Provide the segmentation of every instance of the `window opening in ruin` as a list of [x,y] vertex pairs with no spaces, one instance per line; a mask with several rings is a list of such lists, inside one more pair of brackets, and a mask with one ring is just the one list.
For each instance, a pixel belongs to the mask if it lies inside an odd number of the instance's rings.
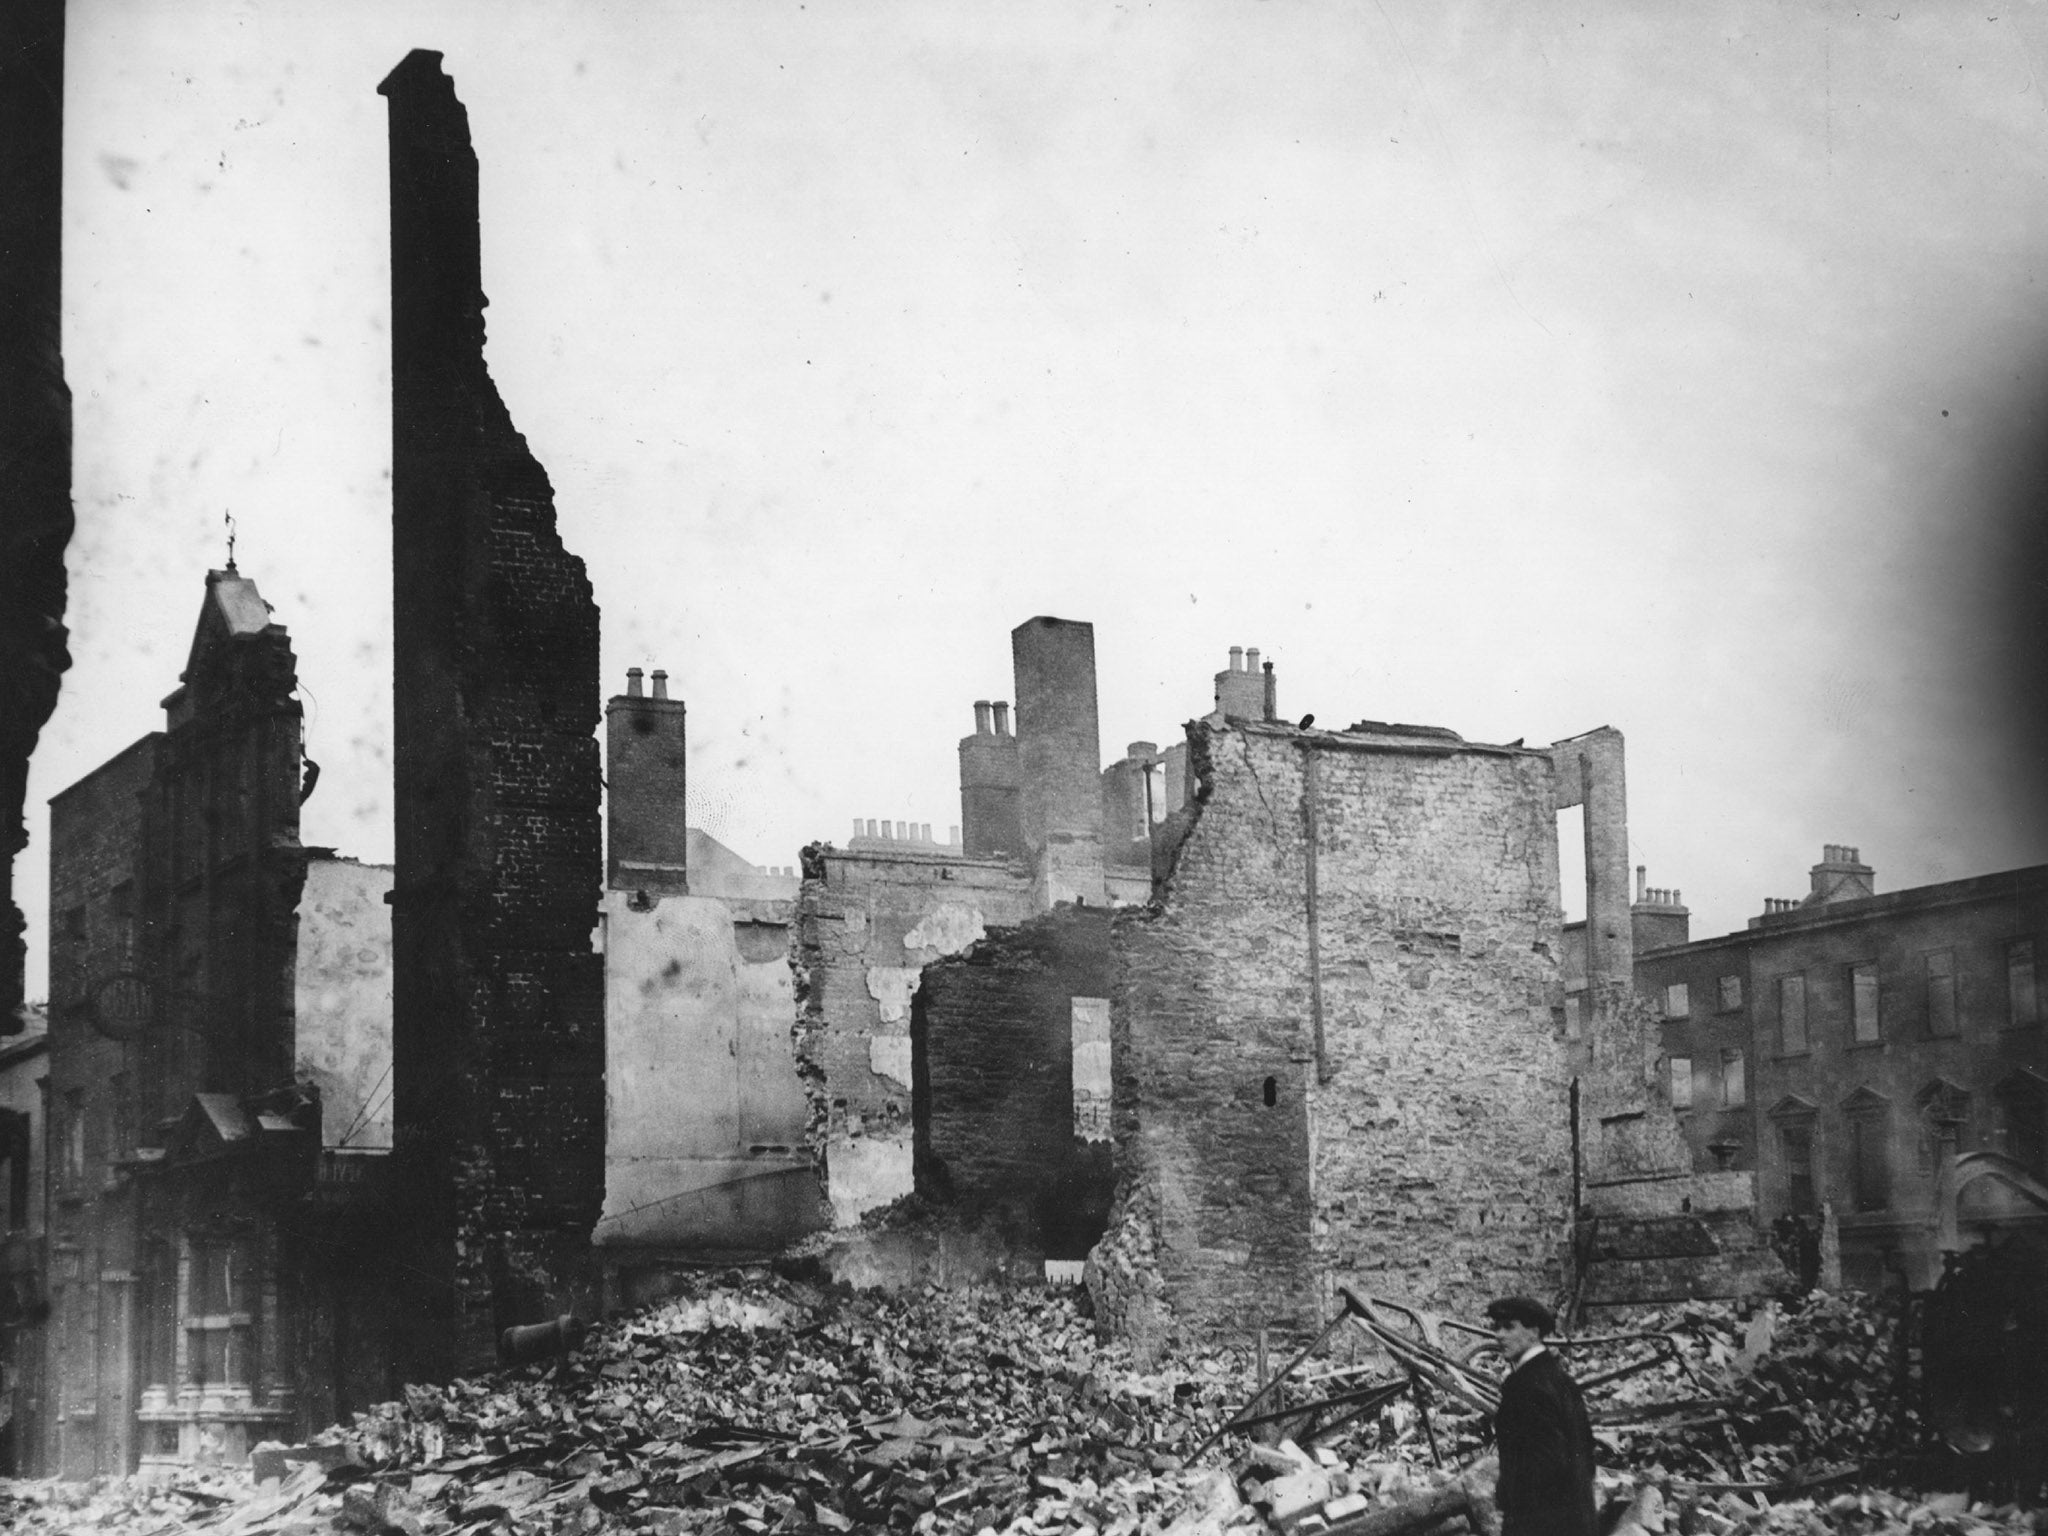
[[1813,1125],[1811,1119],[1802,1118],[1782,1123],[1779,1127],[1780,1150],[1787,1180],[1787,1209],[1794,1214],[1813,1214],[1817,1208],[1812,1168]]
[[1879,1042],[1879,976],[1876,961],[1869,961],[1850,966],[1850,987],[1852,998],[1852,1039],[1855,1044],[1870,1044]]
[[1566,993],[1564,1008],[1564,1027],[1567,1040],[1577,1041],[1583,1037],[1586,1006],[1586,994],[1583,989]]
[[2010,941],[2006,947],[2006,965],[2009,1027],[2024,1027],[2038,1024],[2040,1020],[2039,1004],[2036,980],[2034,943],[2030,938]]
[[1693,1088],[1692,1061],[1690,1057],[1674,1056],[1669,1059],[1670,1085],[1670,1098],[1675,1109],[1689,1109],[1693,1102]]
[[1110,1139],[1110,1015],[1108,998],[1077,997],[1070,999],[1071,1085],[1075,1136],[1085,1141],[1106,1141]]
[[1777,987],[1780,1019],[1780,1052],[1787,1056],[1804,1055],[1809,1051],[1805,981],[1803,974],[1780,976]]
[[1726,1049],[1722,1053],[1722,1108],[1740,1108],[1746,1104],[1746,1065],[1743,1049]]
[[1277,1078],[1269,1076],[1264,1080],[1263,1089],[1263,1101],[1266,1107],[1275,1107],[1277,1103]]
[[1582,804],[1556,812],[1556,824],[1561,907],[1563,923],[1569,924],[1584,921],[1587,916],[1587,875],[1585,809]]
[[1689,988],[1687,983],[1679,982],[1666,985],[1664,1000],[1664,1017],[1672,1019],[1685,1018],[1690,1017]]
[[1738,1011],[1743,1007],[1742,980],[1739,975],[1723,975],[1718,980],[1718,1007],[1720,1012],[1731,1012]]
[[1927,1012],[1926,1026],[1928,1034],[1935,1037],[1952,1036],[1958,1032],[1957,996],[1953,951],[1945,949],[1928,953],[1923,960],[1925,980]]

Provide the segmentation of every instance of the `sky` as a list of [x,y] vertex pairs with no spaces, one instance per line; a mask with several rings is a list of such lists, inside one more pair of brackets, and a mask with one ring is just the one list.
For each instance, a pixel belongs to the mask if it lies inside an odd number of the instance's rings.
[[2038,628],[2048,410],[2048,12],[2041,7],[1189,0],[1170,6],[376,0],[71,0],[67,60],[65,360],[76,403],[70,673],[32,769],[30,847],[18,866],[36,996],[45,977],[47,798],[161,722],[232,513],[238,561],[294,637],[319,788],[304,810],[304,840],[375,861],[391,852],[389,364],[385,74],[413,47],[442,51],[479,154],[489,367],[553,486],[563,540],[586,560],[603,613],[604,692],[622,691],[627,666],[663,667],[690,708],[691,820],[761,865],[866,818],[958,823],[957,748],[977,699],[1010,697],[1009,629],[1039,613],[1094,623],[1105,762],[1206,712],[1230,645],[1257,646],[1276,667],[1281,714],[1444,724],[1476,740],[1544,742],[1608,724],[1627,734],[1632,857],[1692,907],[1695,937],[1736,929],[1771,896],[1799,896],[1826,841],[1860,846],[1883,891],[2048,860]]

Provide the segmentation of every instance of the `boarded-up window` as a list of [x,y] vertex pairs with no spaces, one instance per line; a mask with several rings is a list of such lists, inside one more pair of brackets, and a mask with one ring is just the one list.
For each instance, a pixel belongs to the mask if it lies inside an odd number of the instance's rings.
[[1999,1130],[2004,1152],[2037,1177],[2048,1178],[2048,1122],[2048,1099],[2038,1085],[2025,1077],[2015,1077],[2002,1084],[1997,1091]]
[[1586,994],[1583,990],[1566,993],[1564,1008],[1565,1035],[1568,1040],[1578,1040],[1583,1037],[1586,1005]]
[[1852,1039],[1855,1044],[1875,1043],[1880,1040],[1879,1021],[1879,980],[1877,963],[1870,961],[1851,966],[1849,975],[1851,996]]
[[1743,1107],[1746,1103],[1746,1066],[1744,1052],[1740,1049],[1730,1049],[1722,1051],[1722,1107],[1727,1108]]
[[2006,947],[2008,1022],[2013,1028],[2037,1024],[2040,1018],[2035,966],[2035,949],[2031,938],[2011,941]]
[[1805,980],[1804,975],[1787,975],[1779,978],[1778,989],[1780,1024],[1780,1051],[1787,1056],[1807,1054],[1809,1048]]
[[1718,1007],[1721,1012],[1730,1012],[1740,1010],[1743,1005],[1742,978],[1738,975],[1723,975],[1718,980]]
[[1083,1140],[1104,1141],[1110,1140],[1110,1006],[1106,998],[1075,997],[1071,999],[1072,1078],[1075,1135]]
[[1672,1056],[1670,1060],[1670,1097],[1675,1109],[1687,1109],[1692,1106],[1693,1096],[1692,1062],[1690,1057]]
[[1688,984],[1682,982],[1669,984],[1665,989],[1665,1002],[1664,1013],[1666,1018],[1681,1018],[1688,1017],[1690,1013]]
[[250,1381],[254,1294],[250,1244],[231,1240],[195,1240],[188,1245],[184,1305],[184,1324],[187,1340],[187,1379],[203,1385],[247,1385]]
[[1958,1033],[1957,988],[1953,951],[1941,950],[1927,954],[1924,959],[1927,1017],[1927,1031],[1930,1036],[1950,1036]]

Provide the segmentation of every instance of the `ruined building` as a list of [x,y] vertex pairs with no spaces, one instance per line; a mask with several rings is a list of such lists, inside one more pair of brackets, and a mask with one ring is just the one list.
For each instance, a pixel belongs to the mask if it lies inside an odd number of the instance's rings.
[[564,1278],[579,1267],[604,1194],[604,961],[591,944],[603,881],[598,753],[598,611],[581,561],[564,549],[556,530],[550,482],[512,422],[485,365],[475,157],[465,112],[435,52],[412,51],[378,87],[390,105],[396,886],[393,894],[396,1151],[417,1206],[403,1217],[415,1286],[402,1308],[408,1369],[430,1378],[487,1356],[497,1329],[565,1308]]
[[24,814],[29,760],[57,699],[61,675],[68,668],[65,552],[74,524],[71,502],[71,402],[61,354],[61,245],[65,18],[63,0],[20,0],[0,9],[0,1037],[21,1032],[25,961],[24,920],[13,896],[14,860],[28,845]]
[[380,1346],[382,1269],[368,1267],[354,1209],[389,1138],[378,1105],[390,1064],[377,1031],[386,983],[388,873],[300,847],[301,711],[290,639],[250,581],[231,568],[210,573],[181,686],[165,699],[165,725],[52,799],[46,1373],[36,1399],[25,1403],[39,1469],[75,1477],[176,1461],[237,1458],[251,1443],[387,1393]]
[[[1027,1167],[1048,1147],[1060,1148],[1056,1178],[1073,1178],[1072,1020],[1079,1015],[1107,1018],[1099,938],[1026,938],[1031,1000],[1016,1002],[1034,1020],[1015,1042],[1037,1085],[1029,1090],[998,1063],[974,1064],[954,1049],[962,1037],[947,1012],[916,1012],[927,966],[1069,904],[1104,914],[1113,889],[1150,891],[1145,868],[1107,862],[1104,832],[1105,775],[1100,767],[1093,626],[1039,616],[1012,631],[1018,721],[1010,734],[1007,703],[975,703],[976,731],[959,746],[963,819],[958,842],[934,843],[927,828],[861,828],[845,850],[820,844],[807,851],[798,920],[799,1046],[811,1102],[810,1142],[819,1155],[835,1220],[843,1226],[914,1191],[919,1164],[954,1196],[968,1194],[957,1157],[946,1175],[943,1081],[957,1068],[990,1111],[1015,1091],[1058,1113],[1031,1131],[985,1112],[969,1119],[994,1135],[1018,1134],[1037,1149],[1015,1166]],[[979,963],[997,969],[960,974],[967,991],[946,993],[977,1018],[990,998],[974,978],[995,975],[994,991],[1005,991],[1008,969],[983,950]],[[920,1096],[933,1110],[921,1150],[917,1107]],[[939,1075],[919,1087],[919,1047]],[[1019,1208],[1009,1194],[983,1190],[1000,1205]],[[1027,1027],[1006,1015],[1005,1030]]]
[[825,1214],[804,1135],[808,1109],[792,1055],[793,990],[787,952],[797,881],[756,871],[685,821],[685,705],[667,697],[665,673],[655,671],[651,695],[633,668],[626,691],[606,704],[609,851],[603,913],[607,1116],[604,1209],[593,1236],[612,1297],[625,1300],[669,1259],[760,1257],[823,1225]]

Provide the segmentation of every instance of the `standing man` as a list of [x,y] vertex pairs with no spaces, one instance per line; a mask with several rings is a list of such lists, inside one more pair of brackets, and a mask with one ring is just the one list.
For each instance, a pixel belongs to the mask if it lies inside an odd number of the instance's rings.
[[1534,1299],[1518,1296],[1495,1300],[1486,1309],[1501,1352],[1509,1364],[1495,1421],[1500,1473],[1495,1497],[1502,1519],[1502,1536],[1596,1536],[1593,1439],[1582,1393],[1542,1339],[1556,1327],[1552,1311]]

